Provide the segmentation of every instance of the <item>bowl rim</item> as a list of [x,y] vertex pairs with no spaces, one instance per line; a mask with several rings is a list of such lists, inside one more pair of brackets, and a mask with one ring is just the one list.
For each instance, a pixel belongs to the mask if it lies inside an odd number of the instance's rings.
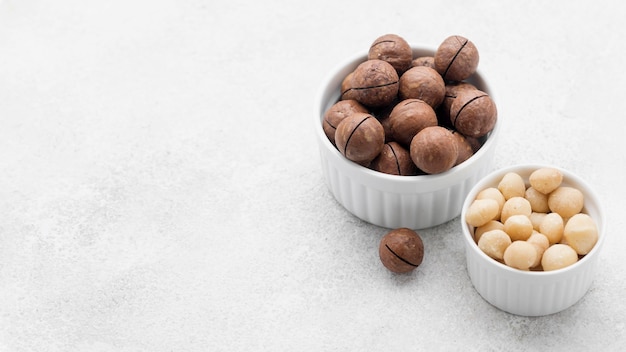
[[[539,163],[537,164],[516,164],[508,166],[492,171],[476,183],[472,188],[466,197],[462,206],[460,219],[463,236],[467,248],[479,256],[486,264],[504,271],[511,274],[531,278],[560,276],[577,270],[598,255],[606,239],[606,221],[603,208],[598,193],[582,178],[570,171],[561,167],[553,165]],[[576,187],[584,194],[585,204],[589,199],[599,215],[593,218],[598,229],[598,240],[592,249],[584,256],[575,263],[564,268],[551,271],[525,271],[510,267],[490,257],[479,248],[474,239],[469,225],[464,219],[469,206],[479,191],[487,187],[508,172],[514,172],[522,170],[527,171],[533,169],[545,168],[544,167],[554,168],[559,170],[563,175],[565,184],[576,184]]]
[[[316,95],[315,102],[314,117],[315,133],[321,147],[325,148],[350,174],[358,173],[364,178],[376,182],[395,183],[398,187],[415,186],[428,186],[434,189],[446,188],[464,179],[467,171],[479,159],[491,149],[496,142],[501,129],[502,121],[498,118],[494,127],[487,136],[485,141],[479,150],[473,154],[470,158],[446,171],[438,174],[409,176],[392,175],[373,170],[346,159],[329,140],[323,131],[322,122],[325,111],[331,106],[332,96],[338,97],[339,88],[342,78],[367,58],[367,52],[360,52],[353,55],[336,66],[324,77]],[[479,69],[468,81],[478,86],[494,99],[490,87]],[[434,55],[435,49],[423,46],[411,45],[415,58],[417,54],[423,56]]]

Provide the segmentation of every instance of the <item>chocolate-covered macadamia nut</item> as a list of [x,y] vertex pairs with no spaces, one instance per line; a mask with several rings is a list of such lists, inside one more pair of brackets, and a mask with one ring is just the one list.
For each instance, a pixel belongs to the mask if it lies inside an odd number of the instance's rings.
[[437,125],[437,117],[435,112],[431,106],[422,100],[416,99],[408,99],[402,101],[395,106],[390,115],[390,122],[393,139],[408,148],[413,138],[418,132],[427,127]]
[[357,112],[347,117],[340,122],[335,133],[335,140],[338,150],[348,159],[361,164],[368,163],[378,155],[384,146],[384,129],[378,120],[370,114]]
[[400,78],[399,85],[399,95],[401,99],[408,99],[412,98],[417,99],[421,99],[433,107],[433,109],[438,107],[444,99],[446,90],[444,81],[440,75],[432,68],[424,66],[419,66],[408,69]]
[[368,59],[371,60],[376,59],[385,61],[392,65],[398,74],[399,76],[410,67],[412,59],[412,50],[408,42],[401,37],[395,34],[386,34],[376,39],[371,46],[368,53]]
[[434,58],[435,68],[445,81],[461,81],[468,78],[476,71],[479,61],[479,54],[477,49],[473,43],[466,38],[456,35],[447,38],[441,43],[436,52]]
[[458,150],[457,144],[451,131],[446,128],[439,126],[434,126],[425,128],[415,135],[410,146],[410,154],[413,161],[419,169],[429,174],[437,174],[448,170],[454,166],[458,157]]
[[400,228],[388,232],[381,240],[379,246],[379,256],[382,263],[387,269],[395,273],[405,273],[410,272],[416,268],[422,263],[424,254],[424,246],[421,238],[415,231],[407,228]]
[[418,57],[412,60],[411,65],[411,67],[424,66],[429,67],[435,69],[434,58],[433,56],[421,56],[423,57]]
[[468,159],[474,154],[474,150],[472,145],[468,139],[460,133],[453,131],[453,135],[454,139],[457,144],[458,153],[456,163],[455,161],[455,166],[460,164]]
[[390,142],[385,144],[381,152],[370,164],[370,168],[377,171],[393,175],[410,176],[416,175],[418,171],[410,156],[409,151],[396,142]]
[[472,137],[479,138],[484,136],[494,128],[497,120],[497,109],[495,104],[488,94],[477,89],[473,90],[470,89],[457,91],[456,99],[454,99],[450,108],[450,121],[456,130],[467,136]]
[[358,101],[368,107],[381,107],[389,104],[397,98],[399,77],[394,67],[385,61],[377,60],[368,60],[360,64],[354,71],[347,90],[343,94],[344,98],[348,96]]
[[353,113],[358,112],[367,113],[368,111],[366,108],[355,100],[341,100],[336,103],[327,110],[324,115],[323,125],[323,129],[326,135],[333,144],[335,143],[335,133],[337,127],[342,120]]

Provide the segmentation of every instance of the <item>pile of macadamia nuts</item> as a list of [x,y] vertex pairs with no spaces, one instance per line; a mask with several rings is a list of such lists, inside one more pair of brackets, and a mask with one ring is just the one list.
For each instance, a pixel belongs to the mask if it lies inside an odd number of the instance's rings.
[[465,221],[474,229],[474,239],[481,250],[490,257],[511,267],[522,270],[549,271],[564,268],[575,263],[592,249],[598,241],[598,229],[593,218],[584,212],[584,195],[580,190],[563,184],[563,175],[558,169],[547,167],[536,169],[531,173],[528,180],[524,180],[519,174],[512,172],[505,174],[496,187],[490,187],[480,191],[466,211]]
[[472,42],[460,35],[450,36],[441,43],[433,57],[413,57],[412,47],[401,37],[395,34],[386,34],[376,39],[370,47],[367,59],[346,76],[342,83],[340,99],[324,113],[323,129],[329,139],[346,158],[365,167],[388,174],[407,176],[442,173],[470,158],[480,147],[496,124],[497,110],[494,102],[488,94],[480,90],[466,80],[475,74],[479,60],[478,50]]

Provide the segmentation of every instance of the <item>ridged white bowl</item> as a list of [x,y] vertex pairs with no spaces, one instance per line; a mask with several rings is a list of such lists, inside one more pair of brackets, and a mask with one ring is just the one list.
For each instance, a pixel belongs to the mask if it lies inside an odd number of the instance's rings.
[[495,171],[478,182],[468,195],[464,203],[461,218],[463,236],[466,246],[467,271],[471,281],[478,293],[488,302],[499,309],[513,314],[525,316],[541,316],[556,313],[566,309],[580,300],[590,288],[595,275],[599,254],[606,237],[604,215],[598,197],[588,184],[572,173],[557,167],[564,176],[563,184],[579,189],[584,195],[584,211],[594,219],[598,228],[599,238],[593,249],[578,262],[568,267],[553,271],[522,271],[507,266],[489,257],[479,249],[473,237],[474,229],[464,221],[466,210],[479,192],[487,187],[496,187],[506,172],[516,172],[526,180],[533,171],[547,165],[518,165]]
[[[492,170],[494,154],[501,123],[497,122],[484,144],[472,157],[459,165],[443,173],[435,175],[405,176],[390,175],[371,170],[346,159],[327,138],[322,128],[323,114],[340,98],[340,85],[345,76],[367,59],[367,53],[357,55],[336,68],[324,81],[316,100],[316,110],[314,116],[315,133],[319,145],[323,175],[330,190],[338,202],[350,212],[361,219],[381,227],[392,228],[405,227],[415,229],[429,228],[447,222],[460,214],[463,201],[475,183]],[[483,78],[478,72],[468,81],[494,98]],[[414,57],[435,55],[433,50],[413,47]]]

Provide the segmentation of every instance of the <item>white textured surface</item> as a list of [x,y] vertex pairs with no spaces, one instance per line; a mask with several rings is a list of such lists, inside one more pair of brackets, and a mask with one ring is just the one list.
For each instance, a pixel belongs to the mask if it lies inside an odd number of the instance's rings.
[[[323,1],[79,0],[0,0],[0,351],[103,351],[458,350],[623,350],[626,346],[626,284],[623,235],[626,187],[623,178],[625,140],[623,135],[626,34],[623,5],[617,1],[487,1],[471,4],[465,1]],[[480,67],[493,88],[504,125],[495,160],[496,168],[516,163],[550,163],[569,169],[596,186],[605,206],[609,236],[599,262],[599,275],[585,298],[559,314],[538,318],[519,317],[499,311],[481,299],[468,281],[459,219],[421,233],[427,250],[422,266],[410,275],[392,275],[378,262],[377,247],[384,230],[356,219],[339,206],[324,184],[310,117],[320,80],[338,61],[362,50],[383,33],[398,33],[413,42],[434,46],[450,34],[462,34],[474,41],[481,53]]]

